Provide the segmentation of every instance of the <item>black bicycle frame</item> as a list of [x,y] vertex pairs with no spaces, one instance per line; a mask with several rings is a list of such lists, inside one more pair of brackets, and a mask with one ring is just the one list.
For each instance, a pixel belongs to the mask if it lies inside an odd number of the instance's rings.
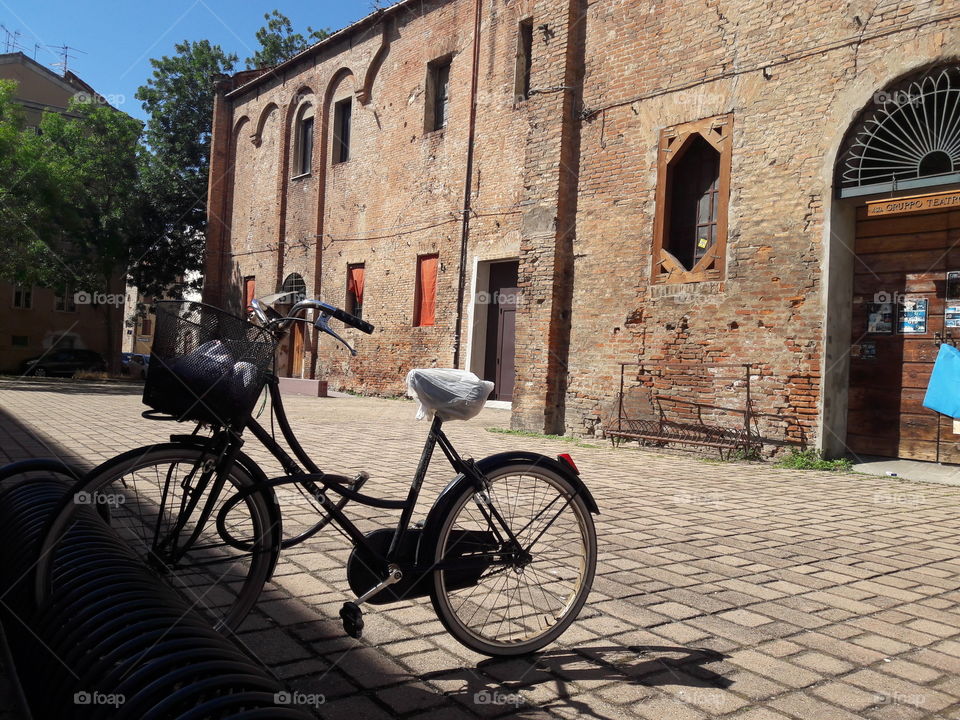
[[[268,431],[254,418],[250,417],[244,425],[280,463],[287,475],[264,482],[260,480],[238,494],[237,500],[264,489],[284,484],[298,483],[308,491],[357,546],[364,548],[367,553],[387,564],[396,562],[415,507],[435,448],[439,447],[455,472],[472,479],[477,492],[486,492],[486,479],[476,468],[473,461],[462,459],[442,429],[443,422],[438,416],[433,418],[423,450],[406,498],[402,501],[377,498],[356,491],[328,479],[307,454],[297,439],[286,415],[279,387],[279,377],[271,374],[267,381],[269,400],[282,436],[296,457],[310,472],[305,472]],[[401,515],[385,557],[369,543],[365,535],[323,491],[331,491],[366,506],[400,510]],[[201,495],[212,474],[225,479],[243,442],[239,432],[232,429],[221,429],[210,439],[210,448],[219,450],[220,458],[213,473],[204,472],[197,487],[197,496]],[[478,503],[479,508],[500,543],[510,542],[516,550],[521,550],[514,533],[494,505]],[[224,484],[221,478],[215,485],[201,514],[201,521],[206,522]],[[506,541],[498,530],[498,526],[507,534]],[[192,542],[192,537],[183,548],[184,553]],[[188,510],[188,517],[195,506],[195,501]]]

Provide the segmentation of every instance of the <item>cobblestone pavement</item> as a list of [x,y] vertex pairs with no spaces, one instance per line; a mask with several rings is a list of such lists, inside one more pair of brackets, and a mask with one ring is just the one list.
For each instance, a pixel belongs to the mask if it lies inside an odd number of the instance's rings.
[[[326,697],[316,712],[323,718],[429,717],[435,719],[507,715],[522,717],[691,719],[700,718],[839,720],[850,718],[960,718],[960,518],[960,488],[865,476],[781,470],[758,464],[721,464],[639,450],[581,446],[567,441],[490,433],[485,428],[509,423],[507,411],[485,410],[476,420],[447,426],[460,451],[478,457],[513,446],[548,453],[571,452],[598,501],[599,564],[593,592],[580,618],[560,640],[537,657],[499,662],[474,655],[446,635],[426,599],[368,610],[363,640],[345,637],[336,615],[348,592],[343,569],[349,546],[331,530],[282,556],[278,572],[239,635],[267,666],[297,690]],[[0,381],[0,455],[68,454],[92,464],[138,445],[164,440],[174,426],[142,419],[138,387],[49,381]],[[428,427],[413,421],[414,405],[407,401],[351,398],[315,399],[291,397],[287,407],[305,445],[326,470],[369,470],[370,487],[389,497],[403,496]],[[423,498],[432,498],[451,476],[441,459],[432,466]],[[364,527],[384,526],[396,516],[360,509]]]

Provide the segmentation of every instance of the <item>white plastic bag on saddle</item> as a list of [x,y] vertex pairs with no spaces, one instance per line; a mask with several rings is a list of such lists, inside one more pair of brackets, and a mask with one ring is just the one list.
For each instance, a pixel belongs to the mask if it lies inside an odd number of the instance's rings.
[[408,395],[420,402],[416,419],[431,418],[435,415],[442,420],[468,420],[480,413],[495,383],[482,380],[471,372],[453,369],[413,369],[408,373],[406,380]]

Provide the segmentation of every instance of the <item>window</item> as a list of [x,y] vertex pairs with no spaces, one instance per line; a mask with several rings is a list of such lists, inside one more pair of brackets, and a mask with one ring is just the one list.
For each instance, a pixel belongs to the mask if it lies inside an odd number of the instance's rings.
[[451,64],[451,58],[448,57],[431,62],[428,68],[426,100],[425,132],[440,130],[447,127],[449,103],[449,83]]
[[281,300],[281,304],[294,304],[303,300],[306,298],[306,284],[304,279],[299,273],[290,273],[284,280],[282,286],[282,292],[287,293]]
[[153,332],[152,327],[152,319],[147,315],[140,320],[140,335],[147,336],[152,335]]
[[298,115],[298,120],[296,128],[294,172],[296,176],[309,174],[312,169],[313,141],[314,133],[314,110],[312,105],[305,105]]
[[11,345],[14,347],[28,347],[28,336],[18,335],[12,335],[11,338]]
[[70,286],[64,286],[62,289],[55,291],[55,310],[67,312],[76,312],[75,296],[71,291]]
[[521,102],[528,99],[530,87],[533,35],[533,19],[527,19],[520,22],[518,32],[518,42],[516,59],[515,85],[514,90],[515,102]]
[[255,276],[248,276],[243,278],[243,307],[246,312],[251,312],[252,310],[251,302],[255,297],[255,293],[256,283]]
[[365,267],[363,263],[347,265],[347,285],[345,309],[349,313],[358,318],[362,318],[362,312],[364,292]]
[[333,162],[338,163],[346,162],[350,156],[351,125],[352,113],[352,98],[347,98],[336,103],[334,115]]
[[435,322],[435,311],[437,276],[438,260],[438,254],[418,256],[417,263],[417,272],[415,293],[414,326],[433,326]]
[[32,306],[32,287],[29,286],[18,285],[14,287],[13,298],[13,308],[30,309]]
[[726,247],[727,201],[729,191],[732,115],[711,118],[666,129],[661,133],[658,175],[653,272],[655,282],[695,282],[722,278]]

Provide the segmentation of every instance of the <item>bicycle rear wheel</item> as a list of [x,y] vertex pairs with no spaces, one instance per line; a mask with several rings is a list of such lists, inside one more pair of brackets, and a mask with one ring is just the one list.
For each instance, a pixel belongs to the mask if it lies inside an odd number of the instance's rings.
[[[281,532],[279,514],[271,492],[252,492],[221,517],[221,528],[229,532],[231,543],[218,530],[217,517],[229,497],[255,483],[240,464],[234,464],[214,504],[213,511],[186,552],[181,555],[171,548],[184,543],[196,530],[200,512],[209,498],[212,480],[180,531],[175,530],[188,496],[206,464],[212,463],[212,457],[197,446],[165,444],[128,451],[93,470],[73,488],[47,527],[36,570],[36,591],[38,603],[43,603],[57,587],[57,578],[70,570],[66,563],[58,562],[59,549],[75,523],[103,516],[133,555],[202,613],[216,630],[235,630],[249,612],[273,569],[279,551]],[[88,511],[91,504],[104,511],[98,517]],[[236,547],[239,538],[244,549]]]
[[[444,569],[433,572],[431,598],[438,617],[449,632],[462,644],[480,653],[495,656],[521,655],[539,650],[559,637],[578,615],[591,589],[596,563],[596,534],[590,511],[571,483],[553,470],[521,464],[509,464],[487,473],[489,484],[486,493],[478,493],[469,481],[464,481],[461,493],[455,496],[439,532],[434,561]],[[499,522],[492,517],[491,507],[496,509],[518,540],[519,548],[510,544]]]

